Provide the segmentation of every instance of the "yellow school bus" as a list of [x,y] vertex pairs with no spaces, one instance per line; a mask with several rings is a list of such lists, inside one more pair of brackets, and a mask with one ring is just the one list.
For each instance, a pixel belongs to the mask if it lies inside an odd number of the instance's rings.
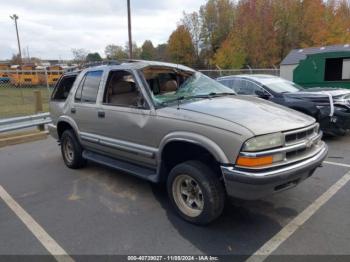
[[6,83],[10,82],[10,66],[6,64],[0,64],[0,83]]
[[47,67],[47,74],[48,84],[50,85],[54,85],[56,83],[63,73],[63,68],[60,66],[51,66]]
[[17,67],[15,71],[14,69],[10,75],[11,83],[12,84],[16,86],[32,86],[39,85],[41,81],[40,80],[40,74],[35,70],[37,66],[33,65],[23,65]]

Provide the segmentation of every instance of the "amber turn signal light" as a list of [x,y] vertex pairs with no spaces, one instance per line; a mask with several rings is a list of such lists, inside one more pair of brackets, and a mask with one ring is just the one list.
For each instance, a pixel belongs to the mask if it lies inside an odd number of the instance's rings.
[[240,156],[239,156],[236,162],[236,164],[240,166],[253,167],[268,165],[273,163],[273,156],[267,156],[261,157],[251,158]]

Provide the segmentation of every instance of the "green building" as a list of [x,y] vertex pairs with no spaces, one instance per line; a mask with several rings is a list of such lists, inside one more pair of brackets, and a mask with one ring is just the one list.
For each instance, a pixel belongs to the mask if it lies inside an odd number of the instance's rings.
[[280,68],[280,76],[284,78],[297,83],[305,87],[337,87],[350,88],[350,47],[349,43],[344,45],[339,45],[292,50],[281,63]]

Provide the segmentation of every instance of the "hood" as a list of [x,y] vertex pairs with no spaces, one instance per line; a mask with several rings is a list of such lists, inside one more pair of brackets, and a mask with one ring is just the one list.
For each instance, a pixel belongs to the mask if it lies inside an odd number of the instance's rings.
[[311,117],[288,108],[257,98],[245,96],[232,96],[228,97],[221,97],[210,99],[205,99],[194,102],[181,104],[180,107],[181,110],[190,111],[223,119],[242,126],[250,130],[253,134],[258,135],[266,134],[275,132],[291,130],[301,128],[312,124],[316,121]]
[[309,92],[315,93],[319,93],[323,94],[326,93],[330,94],[334,97],[345,96],[343,95],[350,94],[350,90],[349,89],[339,88],[321,88],[317,87],[315,88],[310,88],[303,90],[303,93],[311,93]]

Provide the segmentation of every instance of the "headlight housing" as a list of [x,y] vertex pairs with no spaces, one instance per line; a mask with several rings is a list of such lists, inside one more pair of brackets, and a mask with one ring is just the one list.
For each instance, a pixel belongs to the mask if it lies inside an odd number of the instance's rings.
[[283,134],[279,132],[280,133],[276,133],[265,135],[254,137],[248,140],[244,143],[243,148],[242,150],[248,152],[261,151],[266,149],[270,149],[282,146],[284,145],[284,136]]

